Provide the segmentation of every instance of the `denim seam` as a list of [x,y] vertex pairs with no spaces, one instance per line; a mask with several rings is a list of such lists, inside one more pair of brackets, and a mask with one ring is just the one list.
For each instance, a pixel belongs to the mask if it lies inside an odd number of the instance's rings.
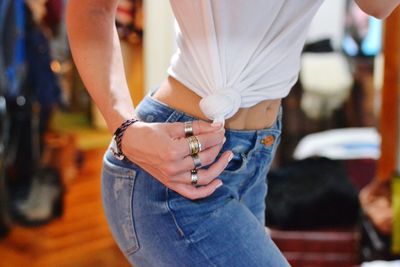
[[173,123],[179,120],[179,118],[184,114],[181,111],[175,110],[168,116],[168,118],[163,122],[168,123]]
[[246,178],[248,179],[243,179],[243,180],[240,184],[238,190],[239,201],[240,201],[245,191],[246,193],[248,186],[254,182],[254,178],[257,174],[257,172],[254,168],[253,170]]
[[[252,179],[248,179],[246,183],[241,184],[241,185],[239,188],[239,201],[242,201],[243,197],[247,192],[251,191],[258,182],[258,179],[254,179],[254,176],[258,173],[254,173],[252,176]],[[267,168],[266,166],[263,166],[262,169],[265,174],[265,176],[263,179],[264,182],[267,183],[267,177],[268,173]]]
[[105,168],[103,168],[103,171],[110,175],[111,175],[118,179],[122,179],[126,180],[129,184],[129,191],[130,189],[129,198],[130,202],[129,209],[129,221],[131,229],[131,236],[132,234],[134,240],[133,241],[131,240],[133,244],[129,244],[129,248],[122,250],[125,255],[129,256],[138,251],[140,247],[140,246],[133,217],[133,212],[132,201],[134,192],[133,192],[136,179],[136,175],[130,176],[121,176],[120,173],[115,174],[111,172]]
[[133,170],[127,171],[129,173],[122,174],[118,172],[114,172],[114,171],[107,169],[109,168],[104,168],[103,171],[111,175],[116,176],[121,179],[133,180],[136,175],[136,171]]
[[169,188],[167,186],[165,189],[165,204],[166,208],[170,214],[174,222],[174,223],[180,234],[186,241],[185,235],[183,231],[177,222],[176,218],[171,209],[169,203],[169,196],[168,192]]
[[[192,241],[190,236],[184,239],[188,240],[186,241],[188,242],[207,260],[209,264],[212,264],[209,266],[217,267],[217,265],[211,261],[212,260],[208,257],[206,252],[205,252],[200,248]],[[216,209],[211,213],[209,217],[211,217],[212,216],[222,208],[222,206]]]
[[119,179],[126,180],[129,184],[129,191],[130,189],[129,198],[130,202],[129,209],[129,219],[131,227],[132,234],[134,238],[134,244],[125,249],[124,252],[128,257],[139,250],[140,246],[133,217],[133,205],[132,201],[134,194],[134,185],[136,181],[137,171],[129,168],[117,165],[109,160],[104,156],[103,161],[102,172],[114,177],[115,179]]
[[[165,189],[166,196],[165,205],[168,211],[173,219],[174,223],[182,237],[184,241],[191,245],[194,249],[200,253],[208,262],[208,263],[212,265],[209,266],[217,267],[207,256],[197,245],[190,240],[190,237],[187,237],[182,229],[179,225],[175,216],[169,204],[169,196],[168,192],[169,188],[167,186]],[[211,216],[216,210],[210,215]]]
[[107,165],[103,164],[102,171],[106,172],[106,173],[111,175],[116,176],[121,179],[135,180],[134,179],[137,174],[137,171],[129,168],[120,166],[106,160],[107,161],[106,164],[111,164],[115,166],[115,168],[120,168],[120,170],[112,169],[112,167]]
[[138,251],[140,248],[138,237],[133,217],[133,205],[132,201],[134,196],[134,189],[136,178],[135,176],[134,178],[130,180],[130,203],[129,207],[130,221],[134,238],[135,238],[135,245],[127,249],[126,249],[125,253],[129,256]]

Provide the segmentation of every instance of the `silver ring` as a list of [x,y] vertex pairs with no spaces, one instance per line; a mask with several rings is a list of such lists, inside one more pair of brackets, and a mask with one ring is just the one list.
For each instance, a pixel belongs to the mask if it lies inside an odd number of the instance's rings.
[[200,168],[202,165],[200,158],[198,154],[193,154],[195,155],[191,155],[192,158],[194,162],[195,168]]
[[198,178],[197,171],[196,169],[192,169],[191,172],[191,183],[192,185],[196,185],[199,179]]
[[191,121],[185,121],[184,124],[185,137],[188,137],[193,135],[193,122]]
[[188,139],[189,147],[189,151],[191,155],[192,155],[196,154],[200,152],[202,147],[201,144],[199,140],[196,136],[190,136],[186,139]]

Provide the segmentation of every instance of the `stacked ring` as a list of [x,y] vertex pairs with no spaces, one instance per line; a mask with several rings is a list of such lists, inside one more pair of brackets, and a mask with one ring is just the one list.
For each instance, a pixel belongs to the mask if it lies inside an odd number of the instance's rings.
[[191,155],[192,158],[194,162],[195,168],[199,168],[203,165],[202,164],[198,155],[199,154],[197,154]]
[[199,178],[197,174],[197,168],[200,168],[202,165],[198,154],[201,150],[201,144],[199,140],[196,136],[193,135],[193,121],[185,121],[184,123],[184,127],[185,137],[188,139],[190,154],[193,160],[195,168],[191,170],[191,184],[195,186],[198,182]]
[[185,121],[184,124],[185,137],[188,137],[193,135],[193,122],[191,121]]
[[192,169],[191,172],[191,183],[192,185],[196,185],[198,181],[197,170],[198,169]]
[[195,136],[190,136],[188,137],[190,153],[192,155],[199,153],[201,150],[201,144],[197,137]]

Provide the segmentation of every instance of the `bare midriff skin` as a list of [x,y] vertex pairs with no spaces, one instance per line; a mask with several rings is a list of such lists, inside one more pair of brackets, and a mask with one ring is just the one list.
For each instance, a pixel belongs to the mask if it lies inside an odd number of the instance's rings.
[[[228,129],[247,130],[262,129],[271,127],[274,123],[278,113],[281,101],[281,99],[274,99],[272,100],[264,100],[249,108],[241,108],[230,118],[226,119],[224,128]],[[201,110],[199,104],[201,97],[181,83],[169,75],[153,95],[152,97],[176,109],[209,122],[212,121],[206,117]]]

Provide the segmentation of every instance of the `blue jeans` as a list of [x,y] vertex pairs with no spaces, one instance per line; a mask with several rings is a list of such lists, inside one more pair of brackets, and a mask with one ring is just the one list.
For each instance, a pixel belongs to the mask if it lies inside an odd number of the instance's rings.
[[[249,267],[270,267],[290,266],[265,230],[265,199],[267,192],[267,184],[266,177],[280,139],[282,110],[278,117],[273,127],[257,130],[244,130],[226,129],[225,134],[227,139],[217,157],[217,160],[225,150],[232,150],[235,154],[219,177],[224,183],[211,195],[202,199],[192,200],[186,198],[165,186],[152,176],[134,163],[126,159],[122,161],[116,160],[108,148],[103,158],[102,179],[102,198],[106,216],[113,236],[119,247],[131,264],[137,267],[201,267],[210,266]],[[154,90],[145,96],[136,108],[137,115],[144,121],[172,123],[199,119],[169,106],[152,97]]]

